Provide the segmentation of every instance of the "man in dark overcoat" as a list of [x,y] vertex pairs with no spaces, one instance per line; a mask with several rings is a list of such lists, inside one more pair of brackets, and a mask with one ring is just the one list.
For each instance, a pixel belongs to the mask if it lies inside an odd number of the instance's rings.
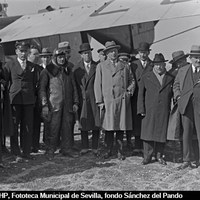
[[145,42],[141,42],[137,50],[140,58],[131,63],[131,67],[130,65],[132,72],[133,72],[136,83],[135,91],[133,95],[133,97],[131,97],[131,102],[133,118],[133,131],[129,131],[127,134],[127,137],[131,137],[131,135],[134,135],[135,137],[135,144],[133,152],[133,154],[142,152],[142,142],[140,138],[141,132],[141,121],[142,119],[140,115],[137,115],[137,100],[138,96],[139,84],[140,81],[142,76],[153,69],[153,65],[152,62],[149,57],[150,51],[151,50],[150,47],[149,43]]
[[180,113],[183,127],[183,164],[177,168],[181,170],[191,166],[194,167],[198,167],[200,162],[199,151],[196,157],[196,163],[192,163],[192,143],[193,133],[196,132],[198,141],[198,147],[200,147],[200,109],[200,45],[193,45],[189,54],[189,57],[191,61],[191,64],[186,65],[179,69],[177,76],[176,76],[173,88],[174,94],[174,98],[178,103],[178,109]]
[[[16,43],[16,53],[17,57],[13,60],[10,61],[5,64],[5,76],[9,89],[9,93],[10,101],[12,109],[12,115],[14,123],[14,133],[11,137],[11,151],[14,155],[22,157],[26,159],[30,159],[34,158],[30,156],[32,140],[33,126],[33,113],[35,101],[36,80],[34,64],[28,61],[27,58],[30,46],[29,44],[24,41],[17,42]],[[23,140],[22,149],[23,153],[21,153],[18,142],[18,128],[20,123],[24,124],[23,125]]]
[[88,136],[89,132],[87,131],[92,131],[92,150],[95,155],[98,155],[98,146],[100,133],[99,124],[99,112],[97,104],[95,103],[94,86],[94,82],[96,71],[96,62],[93,61],[92,56],[92,51],[93,49],[91,48],[89,43],[83,43],[80,46],[79,54],[80,52],[82,60],[75,66],[74,73],[76,83],[78,91],[80,103],[80,107],[78,111],[79,119],[80,119],[81,131],[82,149],[80,153],[83,154],[87,153],[89,149],[89,140]]
[[167,59],[166,61],[164,57],[161,53],[157,55],[156,53],[153,61],[154,65],[153,70],[148,72],[143,75],[139,84],[138,103],[138,108],[137,112],[143,117],[142,119],[141,138],[143,141],[143,154],[144,158],[141,164],[145,165],[151,162],[152,156],[154,152],[157,160],[161,164],[165,165],[166,161],[164,160],[163,155],[165,144],[167,136],[167,128],[170,108],[172,96],[172,88],[174,77],[167,72],[165,68]]

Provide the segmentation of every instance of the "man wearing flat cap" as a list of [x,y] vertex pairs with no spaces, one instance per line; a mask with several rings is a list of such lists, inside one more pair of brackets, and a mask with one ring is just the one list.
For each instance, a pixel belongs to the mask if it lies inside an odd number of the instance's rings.
[[133,155],[142,153],[143,146],[142,145],[142,140],[140,139],[141,131],[141,116],[137,115],[137,101],[138,97],[139,83],[141,79],[142,76],[153,69],[153,65],[151,59],[150,61],[149,55],[151,50],[150,48],[150,44],[146,42],[142,42],[138,44],[140,45],[139,46],[137,49],[137,50],[139,57],[140,58],[131,63],[131,68],[135,78],[136,84],[135,92],[134,93],[132,98],[131,99],[132,110],[133,118],[133,129],[132,134],[135,138],[135,143],[133,153]]
[[137,110],[137,114],[140,114],[142,117],[141,138],[143,141],[143,156],[144,158],[142,162],[143,166],[152,162],[152,156],[155,151],[156,160],[162,165],[166,165],[166,162],[163,157],[164,149],[167,136],[167,128],[169,116],[170,105],[172,97],[172,88],[174,77],[166,71],[166,64],[167,60],[165,60],[164,55],[160,53],[155,55],[153,62],[153,70],[146,72],[141,78],[139,84],[139,88]]
[[76,83],[80,102],[80,107],[78,111],[78,114],[81,127],[80,126],[81,133],[82,149],[80,153],[83,155],[84,154],[88,152],[89,152],[89,131],[92,131],[92,151],[97,157],[99,154],[98,148],[100,132],[99,125],[99,112],[98,107],[95,101],[94,88],[94,82],[96,71],[96,62],[93,61],[92,56],[92,52],[93,48],[91,48],[89,43],[81,43],[79,52],[81,56],[81,61],[75,66],[74,73]]
[[178,109],[180,113],[183,127],[183,164],[178,167],[179,171],[188,167],[198,167],[200,162],[199,151],[195,156],[196,162],[192,164],[192,143],[193,133],[197,132],[198,146],[200,147],[200,90],[200,45],[192,45],[189,56],[191,63],[184,66],[179,69],[174,84],[173,88],[174,94],[174,98],[178,103]]
[[[28,53],[29,51],[30,45],[24,41],[17,42],[16,43],[16,49],[15,51],[17,56],[14,60],[10,61],[5,64],[5,75],[7,83],[9,86],[9,91],[10,101],[12,109],[12,113],[14,125],[14,133],[11,137],[11,151],[14,155],[23,157],[26,159],[33,159],[30,155],[31,149],[33,129],[33,113],[35,101],[36,84],[37,84],[36,76],[35,71],[34,64],[27,60]],[[23,129],[22,133],[23,133],[22,149],[23,153],[21,153],[18,142],[18,127],[21,122],[23,125]]]
[[94,86],[96,103],[97,103],[100,109],[101,121],[101,126],[104,131],[105,129],[105,136],[107,144],[107,150],[105,154],[104,153],[104,158],[109,158],[113,153],[114,135],[116,132],[117,151],[118,155],[118,159],[122,160],[126,159],[122,149],[124,132],[128,130],[132,130],[132,117],[130,101],[130,96],[133,94],[135,86],[135,82],[129,65],[125,64],[124,62],[118,61],[118,51],[121,45],[117,45],[114,41],[106,41],[105,46],[104,52],[108,58],[103,62],[98,64],[96,74]]

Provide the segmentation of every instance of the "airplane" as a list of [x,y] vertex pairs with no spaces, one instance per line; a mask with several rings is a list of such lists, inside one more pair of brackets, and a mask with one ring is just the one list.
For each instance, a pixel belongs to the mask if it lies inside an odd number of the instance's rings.
[[68,8],[58,9],[48,12],[35,14],[25,15],[15,21],[0,31],[0,37],[6,53],[10,50],[13,43],[17,40],[31,39],[42,47],[48,46],[53,48],[57,47],[57,43],[62,41],[69,40],[73,50],[71,61],[76,63],[80,56],[78,53],[79,45],[83,42],[89,42],[92,47],[95,46],[93,54],[96,55],[96,49],[103,46],[107,40],[115,40],[117,44],[121,44],[121,51],[132,53],[136,50],[141,41],[145,41],[151,43],[151,52],[150,57],[153,57],[155,53],[163,53],[166,59],[170,60],[172,52],[178,50],[183,50],[187,53],[193,44],[198,44],[198,40],[200,33],[199,25],[200,17],[200,0],[111,0],[107,1],[86,1],[72,7],[65,5]]

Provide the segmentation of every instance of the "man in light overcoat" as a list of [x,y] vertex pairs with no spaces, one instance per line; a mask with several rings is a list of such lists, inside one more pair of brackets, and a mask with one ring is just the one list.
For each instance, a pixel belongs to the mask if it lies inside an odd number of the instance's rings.
[[125,130],[132,130],[132,117],[130,97],[133,94],[135,86],[135,81],[129,65],[124,63],[117,60],[118,54],[118,50],[120,47],[120,45],[116,45],[114,41],[106,42],[104,51],[108,58],[103,62],[98,64],[96,72],[94,87],[96,102],[99,106],[100,110],[102,127],[105,131],[105,135],[108,149],[104,156],[106,158],[111,157],[112,153],[114,138],[114,134],[116,131],[116,140],[118,144],[118,158],[123,160],[125,157],[123,154],[122,149],[123,135]]

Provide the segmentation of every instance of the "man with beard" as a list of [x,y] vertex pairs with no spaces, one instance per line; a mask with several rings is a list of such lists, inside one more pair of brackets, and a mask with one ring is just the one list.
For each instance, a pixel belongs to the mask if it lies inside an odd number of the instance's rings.
[[73,118],[74,112],[76,112],[78,108],[78,96],[76,87],[73,75],[71,68],[66,67],[66,63],[65,52],[59,48],[54,50],[53,54],[52,61],[42,72],[40,78],[40,87],[39,94],[42,106],[42,116],[45,121],[47,131],[46,140],[47,148],[46,152],[47,158],[51,160],[54,156],[54,152],[55,152],[58,146],[57,147],[59,138],[61,142],[61,152],[63,156],[73,157],[77,156],[72,152],[72,140]]

